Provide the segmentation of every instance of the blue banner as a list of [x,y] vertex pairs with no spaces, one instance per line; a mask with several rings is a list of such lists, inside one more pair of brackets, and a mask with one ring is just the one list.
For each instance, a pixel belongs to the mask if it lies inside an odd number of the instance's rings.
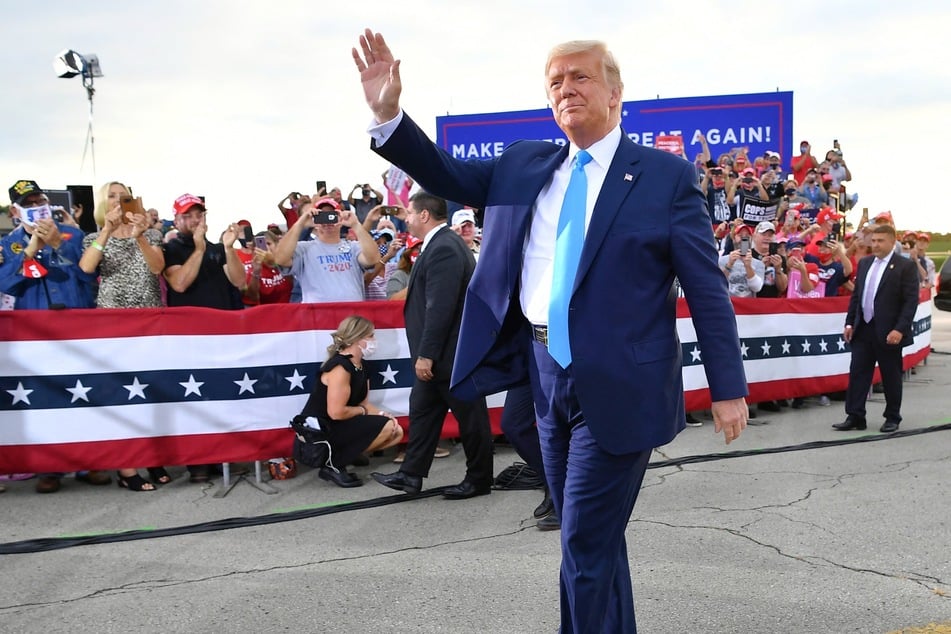
[[[750,161],[770,150],[780,152],[784,168],[788,168],[792,154],[793,92],[762,93],[662,99],[624,102],[621,122],[624,130],[633,141],[651,148],[659,135],[682,135],[688,160],[693,161],[701,150],[700,135],[706,136],[713,160],[734,148],[748,147]],[[545,109],[437,117],[437,143],[455,157],[464,159],[491,158],[500,155],[505,147],[515,141],[525,139],[545,140],[560,144],[567,144],[567,139],[555,123],[550,109]]]

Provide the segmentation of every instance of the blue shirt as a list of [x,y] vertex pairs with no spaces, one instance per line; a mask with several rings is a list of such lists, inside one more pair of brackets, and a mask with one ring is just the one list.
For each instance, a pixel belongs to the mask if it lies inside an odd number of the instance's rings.
[[0,265],[0,291],[15,297],[15,309],[48,309],[51,304],[67,308],[93,308],[92,285],[96,275],[84,273],[78,266],[82,253],[83,232],[75,228],[59,224],[62,241],[57,250],[47,245],[38,251],[34,259],[47,270],[46,276],[38,279],[23,276],[23,253],[30,241],[30,236],[21,226],[0,240],[0,244],[3,261]]

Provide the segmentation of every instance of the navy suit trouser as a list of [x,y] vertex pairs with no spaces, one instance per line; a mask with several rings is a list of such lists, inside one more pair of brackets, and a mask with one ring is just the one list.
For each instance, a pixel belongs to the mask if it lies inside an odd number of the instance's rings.
[[552,359],[544,345],[533,341],[532,385],[535,395],[540,441],[546,476],[555,508],[561,522],[562,563],[560,572],[561,634],[599,633],[636,633],[634,604],[625,534],[649,460],[652,449],[617,456],[607,452],[595,440],[586,422],[575,392],[571,366],[564,370]]

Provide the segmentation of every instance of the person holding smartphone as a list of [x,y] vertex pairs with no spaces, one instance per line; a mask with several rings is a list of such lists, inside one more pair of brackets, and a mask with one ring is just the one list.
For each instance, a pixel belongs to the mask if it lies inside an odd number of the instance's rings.
[[269,230],[256,234],[253,238],[252,246],[253,254],[248,272],[246,297],[252,301],[255,305],[277,303],[289,303],[293,287],[293,276],[285,275],[281,268],[276,265],[274,258],[274,253],[281,236]]
[[786,268],[786,259],[778,253],[779,244],[775,242],[775,228],[773,223],[769,221],[764,221],[757,224],[752,237],[752,255],[754,259],[762,262],[764,266],[764,279],[762,288],[754,294],[758,298],[775,298],[784,297],[788,283],[788,278]]
[[[152,222],[148,214],[122,210],[125,201],[126,209],[139,209],[139,205],[130,202],[131,192],[123,183],[112,181],[101,187],[94,216],[102,221],[100,232],[86,235],[83,241],[84,252],[78,266],[86,273],[99,275],[100,285],[95,306],[101,308],[153,308],[162,306],[159,277],[165,265],[161,233],[150,226]],[[131,491],[154,491],[157,484],[168,484],[172,479],[163,467],[150,467],[149,471],[152,483],[141,477],[135,467],[117,470],[118,485]]]
[[719,257],[719,266],[727,278],[730,297],[753,297],[762,289],[765,273],[765,267],[762,261],[753,257],[751,244],[752,240],[753,228],[746,224],[741,224],[735,229],[733,240],[736,248],[728,254]]
[[[374,268],[380,259],[379,249],[373,238],[361,224],[353,211],[339,210],[339,206],[333,198],[328,197],[312,202],[306,202],[300,208],[300,218],[288,230],[274,250],[274,263],[282,268],[282,273],[295,276],[301,288],[303,303],[352,301],[363,301],[365,297],[364,271]],[[342,225],[353,231],[357,239],[352,241],[342,239],[340,233]],[[316,231],[316,240],[300,242],[301,234]]]

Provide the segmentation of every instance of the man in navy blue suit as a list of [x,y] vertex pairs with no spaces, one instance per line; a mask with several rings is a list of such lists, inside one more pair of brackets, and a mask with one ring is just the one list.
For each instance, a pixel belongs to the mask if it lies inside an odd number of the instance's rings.
[[[426,191],[486,211],[481,258],[468,288],[452,378],[453,392],[461,398],[490,394],[531,380],[547,481],[562,527],[561,632],[636,632],[625,531],[653,448],[669,442],[685,427],[680,344],[676,329],[674,278],[679,278],[691,313],[712,398],[715,427],[729,443],[737,438],[747,423],[746,385],[735,320],[724,277],[719,269],[708,217],[694,167],[676,156],[635,145],[620,129],[623,84],[614,58],[601,42],[570,42],[552,49],[546,65],[546,87],[553,115],[570,144],[524,141],[513,143],[498,158],[482,161],[458,161],[432,143],[400,108],[400,67],[381,35],[367,29],[353,55],[375,123],[370,128],[373,150],[411,175]],[[587,188],[582,190],[583,250],[567,272],[560,249],[562,208],[579,209],[574,173],[583,172]],[[569,299],[559,314],[553,310],[567,287]]]

